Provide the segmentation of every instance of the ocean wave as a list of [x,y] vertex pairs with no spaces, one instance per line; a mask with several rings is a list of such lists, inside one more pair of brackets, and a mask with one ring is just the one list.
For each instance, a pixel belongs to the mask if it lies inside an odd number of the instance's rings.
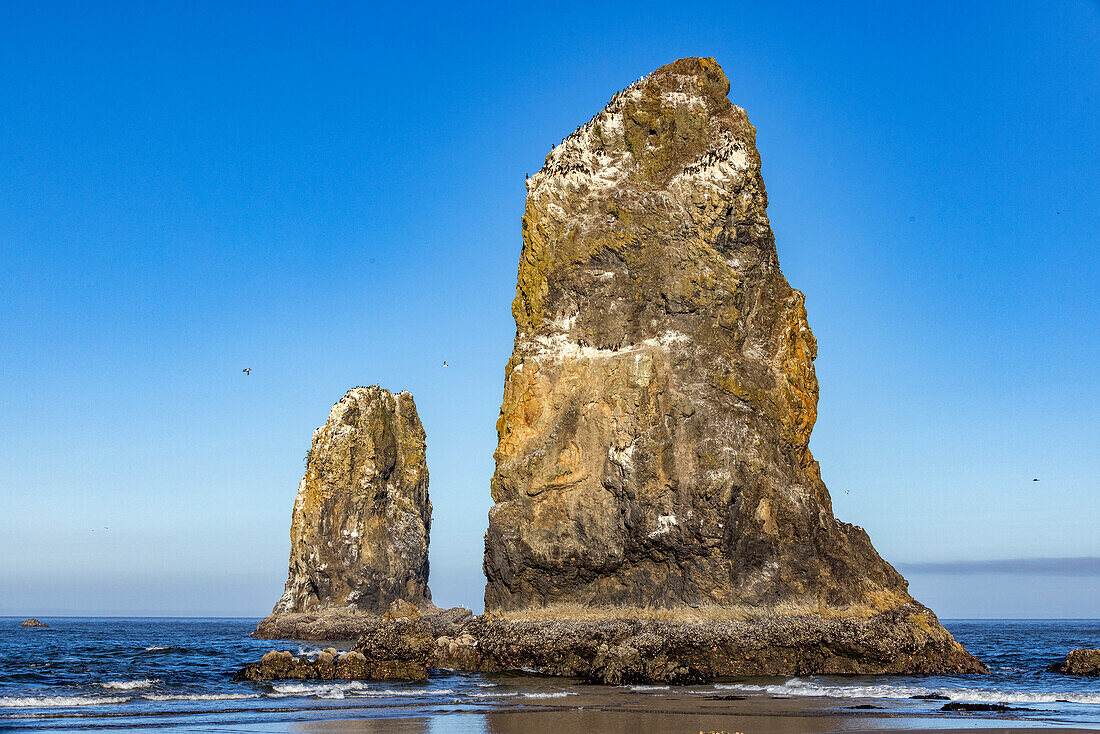
[[160,646],[154,645],[143,648],[143,652],[156,654],[163,653],[168,653],[172,654],[181,653],[186,653],[191,652],[186,648],[175,646]]
[[121,681],[109,681],[95,684],[102,688],[114,690],[131,690],[147,688],[161,682],[160,679],[139,679],[141,680]]
[[[316,646],[303,646],[299,645],[296,655],[300,657],[314,658],[320,655],[324,650],[331,646],[327,646],[323,648]],[[337,649],[337,653],[341,654],[347,652],[347,650],[341,650]]]
[[349,696],[374,698],[428,696],[454,694],[452,689],[409,689],[401,690],[372,688],[370,684],[358,681],[319,683],[280,683],[272,684],[273,694],[268,694],[272,697],[309,696],[326,699],[341,699]]
[[69,707],[95,705],[112,705],[125,703],[131,699],[124,697],[100,697],[78,696],[30,696],[24,697],[11,696],[7,697],[0,697],[0,708],[11,707],[17,708],[22,707]]
[[1053,703],[1064,701],[1075,703],[1100,704],[1100,693],[1063,692],[1053,691],[1013,691],[972,688],[933,688],[888,684],[847,685],[810,681],[795,678],[781,684],[763,686],[747,684],[715,684],[715,689],[794,696],[840,698],[863,698],[908,699],[918,696],[942,695],[953,701],[988,703]]
[[262,694],[256,693],[251,694],[144,694],[140,697],[146,700],[161,702],[170,701],[208,701],[231,700],[243,700],[248,699],[261,698]]
[[670,690],[670,686],[644,685],[634,685],[629,687],[630,690],[636,692],[649,692]]
[[578,694],[575,692],[560,691],[558,692],[531,692],[522,694],[524,698],[558,698],[576,695]]

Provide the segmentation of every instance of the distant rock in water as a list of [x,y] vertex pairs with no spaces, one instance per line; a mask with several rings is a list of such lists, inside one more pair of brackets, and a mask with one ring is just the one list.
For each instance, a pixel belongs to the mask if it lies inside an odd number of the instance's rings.
[[46,624],[35,618],[30,618],[25,620],[21,623],[21,627],[30,628],[49,628],[49,625]]
[[261,622],[258,634],[278,625],[280,617],[325,614],[385,614],[396,601],[434,610],[428,585],[428,548],[431,519],[425,436],[412,395],[404,391],[395,395],[378,386],[353,388],[332,408],[327,423],[315,432],[292,515],[289,575],[283,595],[268,618]]
[[1091,649],[1079,648],[1070,652],[1064,661],[1050,666],[1049,670],[1067,675],[1088,676],[1100,676],[1100,649]]
[[835,519],[829,495],[808,445],[817,414],[816,342],[807,321],[803,294],[790,286],[780,270],[754,131],[745,112],[727,99],[730,84],[714,59],[685,58],[661,68],[613,96],[607,107],[552,150],[540,171],[529,178],[517,290],[512,309],[518,331],[506,372],[485,554],[485,609],[514,619],[631,618],[655,610],[672,610],[674,619],[741,619],[774,615],[864,618],[902,609],[901,622],[947,657],[959,654],[963,667],[981,668],[908,593],[906,580],[877,554],[864,530]]

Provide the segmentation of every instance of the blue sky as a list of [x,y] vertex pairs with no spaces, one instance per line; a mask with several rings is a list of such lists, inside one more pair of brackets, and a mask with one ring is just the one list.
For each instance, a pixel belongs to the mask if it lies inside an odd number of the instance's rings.
[[438,603],[481,607],[480,562],[504,365],[509,355],[525,173],[537,170],[548,150],[632,80],[680,56],[713,55],[732,81],[731,97],[756,125],[781,263],[790,283],[803,291],[819,345],[820,417],[811,442],[840,518],[866,527],[880,552],[909,576],[913,593],[944,617],[1095,616],[1100,605],[1100,426],[1097,212],[1100,194],[1100,5],[1069,3],[790,3],[562,4],[459,7],[453,4],[377,9],[359,3],[0,4],[0,386],[0,614],[266,614],[285,581],[291,506],[312,432],[347,388],[365,383],[413,391],[427,432],[433,515],[431,585]]

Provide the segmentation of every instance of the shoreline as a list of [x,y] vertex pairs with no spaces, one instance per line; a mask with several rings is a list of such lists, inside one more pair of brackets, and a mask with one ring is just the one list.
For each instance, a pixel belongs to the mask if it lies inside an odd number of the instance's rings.
[[[181,732],[310,732],[314,734],[431,734],[442,731],[464,734],[586,734],[590,732],[694,734],[700,732],[771,734],[907,731],[965,732],[970,731],[1027,732],[1038,728],[1067,734],[1099,731],[1100,725],[1067,722],[1052,711],[1050,717],[1020,716],[1042,711],[970,714],[931,711],[927,702],[862,698],[846,702],[822,697],[784,697],[758,693],[731,697],[665,694],[657,698],[640,691],[619,688],[577,693],[567,704],[504,702],[489,704],[437,704],[410,711],[407,707],[360,704],[314,709],[298,707],[235,711],[252,716],[212,721],[210,711],[180,711],[162,714],[89,716],[47,715],[30,721],[49,720],[63,729],[125,731],[146,731],[168,727]],[[12,729],[20,729],[21,720],[5,719]],[[859,705],[882,705],[883,709],[860,709]]]

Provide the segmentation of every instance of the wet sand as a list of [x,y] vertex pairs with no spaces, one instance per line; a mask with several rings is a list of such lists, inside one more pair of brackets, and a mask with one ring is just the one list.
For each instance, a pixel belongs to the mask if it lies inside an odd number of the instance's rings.
[[[171,728],[180,732],[337,734],[528,734],[692,734],[717,732],[727,734],[798,734],[915,731],[958,732],[1024,732],[1039,729],[1055,732],[1097,732],[1100,726],[1080,726],[1040,711],[965,714],[937,711],[940,702],[853,700],[786,698],[765,695],[701,697],[697,695],[666,694],[659,697],[624,692],[613,695],[581,695],[570,698],[568,705],[526,704],[496,705],[491,708],[465,705],[427,707],[414,712],[371,708],[285,713],[289,720],[218,722],[177,720]],[[116,724],[114,730],[143,731]],[[869,705],[883,708],[852,708]],[[318,718],[326,713],[336,718]]]

